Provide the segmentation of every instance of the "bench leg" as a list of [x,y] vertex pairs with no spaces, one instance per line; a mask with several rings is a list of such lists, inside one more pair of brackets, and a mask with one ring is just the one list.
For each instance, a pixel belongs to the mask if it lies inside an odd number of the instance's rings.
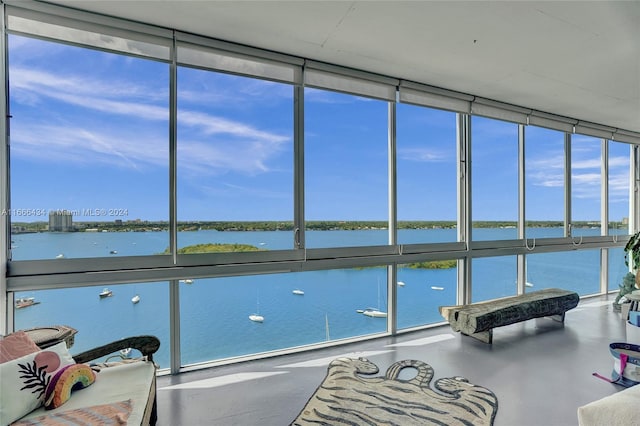
[[485,331],[471,334],[461,333],[467,336],[472,337],[485,343],[492,344],[492,335],[493,330],[492,329]]
[[550,318],[555,321],[559,322],[564,323],[565,315],[565,313],[561,313],[563,314],[553,315],[548,318]]

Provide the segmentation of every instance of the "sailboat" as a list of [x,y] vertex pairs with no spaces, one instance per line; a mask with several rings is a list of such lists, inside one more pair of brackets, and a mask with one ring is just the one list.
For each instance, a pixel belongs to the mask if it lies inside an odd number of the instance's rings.
[[325,313],[325,327],[326,341],[330,341],[329,325],[328,318],[328,314]]
[[366,316],[380,318],[385,318],[387,317],[387,313],[383,311],[380,310],[380,290],[379,281],[378,283],[378,308],[367,308],[362,311],[362,314]]
[[259,298],[257,301],[257,309],[255,314],[249,315],[249,319],[254,322],[258,322],[261,323],[264,321],[264,317],[263,316],[259,314]]

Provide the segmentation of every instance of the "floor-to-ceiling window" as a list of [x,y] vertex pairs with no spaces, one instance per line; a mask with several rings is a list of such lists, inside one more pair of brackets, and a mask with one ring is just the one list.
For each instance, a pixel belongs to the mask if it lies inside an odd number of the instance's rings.
[[[10,119],[10,182],[11,240],[7,299],[32,296],[38,303],[12,311],[15,329],[63,322],[80,329],[75,342],[82,349],[131,333],[152,333],[161,338],[160,366],[179,366],[371,337],[399,330],[442,322],[437,307],[457,303],[463,287],[473,302],[516,294],[524,275],[524,291],[560,286],[586,295],[599,292],[601,253],[608,253],[609,289],[615,290],[624,273],[622,252],[633,207],[629,171],[634,165],[627,143],[610,141],[604,150],[602,130],[576,134],[569,119],[543,117],[550,129],[528,124],[542,121],[524,108],[502,113],[505,106],[468,95],[182,33],[100,17],[66,16],[64,7],[33,15],[9,6],[8,69]],[[105,286],[112,292],[109,298],[98,297]],[[605,233],[600,225],[606,216],[609,224]],[[111,334],[95,333],[107,326]]]

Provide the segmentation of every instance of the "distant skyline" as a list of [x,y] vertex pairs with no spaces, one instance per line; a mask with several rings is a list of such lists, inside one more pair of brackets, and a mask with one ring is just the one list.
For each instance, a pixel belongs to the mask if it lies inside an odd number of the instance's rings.
[[[127,216],[107,217],[103,220],[169,220],[169,66],[165,63],[12,35],[8,38],[11,128],[11,209],[59,210],[126,210]],[[178,67],[177,165],[178,220],[237,221],[260,220],[293,220],[293,90],[290,85],[200,70]],[[305,90],[305,211],[307,220],[386,220],[388,211],[386,102],[309,88]],[[455,113],[399,104],[397,118],[398,220],[455,220],[457,205]],[[472,125],[473,220],[517,220],[517,125],[473,116]],[[564,160],[562,133],[527,126],[526,167],[527,215],[530,220],[563,220]],[[572,157],[572,199],[574,220],[600,220],[600,139],[573,134]],[[614,142],[609,155],[609,220],[619,221],[628,216],[629,145]],[[38,221],[48,217],[13,217],[14,221]],[[76,217],[76,221],[96,219]]]

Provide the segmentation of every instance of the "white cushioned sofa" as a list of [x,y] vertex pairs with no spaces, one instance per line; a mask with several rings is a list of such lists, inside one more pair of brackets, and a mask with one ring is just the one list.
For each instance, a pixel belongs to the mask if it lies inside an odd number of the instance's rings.
[[[2,406],[0,410],[0,426],[11,424],[29,426],[48,425],[67,417],[74,419],[92,419],[87,424],[155,425],[157,419],[156,396],[156,367],[152,357],[161,344],[155,336],[137,336],[122,339],[70,357],[64,342],[17,358],[9,356],[15,348],[0,345],[0,351],[3,358],[0,364],[0,379]],[[117,362],[91,363],[129,348],[139,351],[143,356],[136,359],[124,359]],[[78,373],[73,377],[64,374],[65,367],[78,367],[76,371],[83,369],[85,377]],[[23,343],[19,341],[17,354],[24,352]],[[59,407],[50,402],[55,400],[54,396],[61,400]],[[48,357],[54,354],[57,360],[53,364]],[[10,335],[1,340],[9,343]],[[58,386],[50,390],[56,379]],[[62,378],[68,379],[66,383],[59,383]],[[31,371],[34,378],[24,378],[30,376]]]
[[636,385],[587,404],[578,408],[578,420],[580,426],[623,426],[640,425],[640,409],[637,407],[640,402],[640,385]]

